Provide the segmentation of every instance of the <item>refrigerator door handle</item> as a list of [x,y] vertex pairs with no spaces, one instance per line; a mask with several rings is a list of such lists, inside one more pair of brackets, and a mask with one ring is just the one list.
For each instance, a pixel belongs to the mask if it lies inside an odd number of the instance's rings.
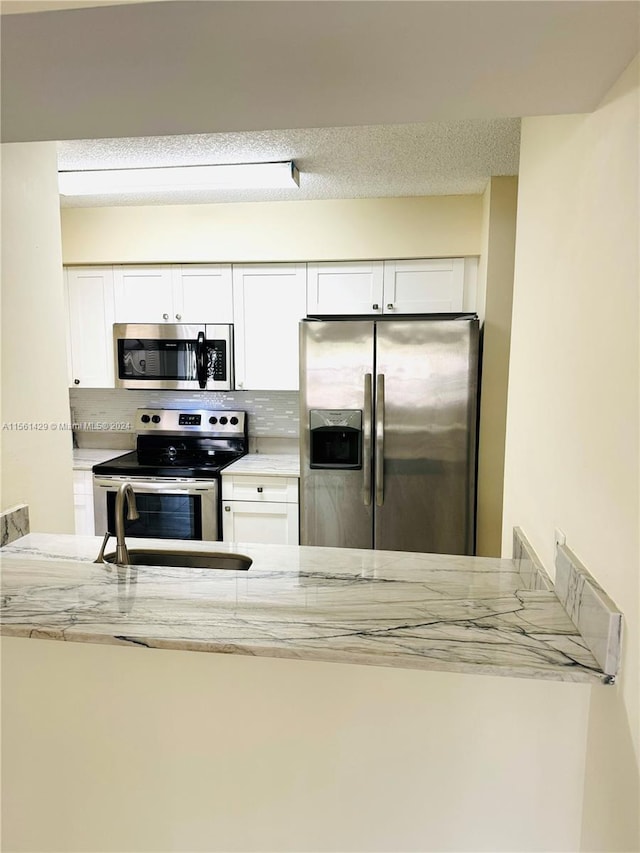
[[372,373],[367,373],[364,377],[364,406],[363,429],[363,501],[365,506],[370,506],[372,501],[372,483],[371,479],[372,471]]
[[384,502],[384,439],[385,379],[384,374],[378,374],[377,379],[376,408],[376,450],[375,473],[376,506],[382,506]]

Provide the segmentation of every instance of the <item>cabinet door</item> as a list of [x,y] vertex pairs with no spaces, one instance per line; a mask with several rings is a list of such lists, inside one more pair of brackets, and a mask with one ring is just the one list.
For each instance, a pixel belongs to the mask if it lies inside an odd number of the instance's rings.
[[114,387],[114,365],[112,329],[114,321],[114,306],[113,275],[111,267],[93,267],[89,268],[69,268],[65,270],[68,326],[68,361],[70,386],[91,387]]
[[173,302],[174,311],[173,322],[192,323],[233,323],[233,299],[231,265],[226,263],[219,265],[173,265],[172,272],[174,285]]
[[236,389],[241,390],[297,390],[299,386],[299,322],[305,315],[305,264],[233,265],[235,355]]
[[309,263],[307,269],[307,315],[329,315],[378,314],[382,313],[383,283],[383,261],[371,262]]
[[242,501],[223,502],[223,541],[229,542],[296,545],[299,541],[298,534],[298,504],[246,502]]
[[149,323],[176,322],[173,306],[173,286],[171,265],[157,265],[145,267],[133,267],[115,266],[114,271],[115,301],[116,323]]
[[464,258],[449,259],[399,260],[384,261],[384,313],[445,313],[463,311],[464,270]]

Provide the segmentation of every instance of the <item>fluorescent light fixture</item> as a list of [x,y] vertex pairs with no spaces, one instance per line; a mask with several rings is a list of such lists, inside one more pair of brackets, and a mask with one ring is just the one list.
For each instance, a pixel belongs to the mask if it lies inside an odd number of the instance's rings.
[[292,161],[281,162],[217,165],[113,169],[59,172],[59,190],[61,195],[68,196],[138,193],[192,191],[219,189],[228,190],[243,189],[290,188],[299,187],[299,171]]

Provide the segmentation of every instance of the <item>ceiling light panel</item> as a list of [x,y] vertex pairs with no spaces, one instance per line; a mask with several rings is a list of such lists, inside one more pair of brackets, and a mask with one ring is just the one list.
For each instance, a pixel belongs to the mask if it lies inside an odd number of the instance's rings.
[[59,171],[59,192],[64,196],[157,192],[204,191],[215,189],[282,189],[299,187],[299,173],[293,161],[282,162],[215,165],[71,171]]

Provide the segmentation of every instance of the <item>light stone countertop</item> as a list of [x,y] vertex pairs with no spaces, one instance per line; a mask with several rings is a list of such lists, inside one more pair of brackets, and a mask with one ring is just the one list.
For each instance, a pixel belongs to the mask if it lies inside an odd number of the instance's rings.
[[300,477],[300,462],[298,454],[273,454],[253,453],[244,456],[224,469],[222,474],[245,475],[256,475],[294,477]]
[[93,466],[130,452],[130,450],[124,449],[106,449],[102,448],[98,449],[88,448],[73,448],[73,470],[80,471],[91,471]]
[[[181,549],[244,553],[254,560],[248,572],[178,568],[113,568],[93,563],[101,541],[96,537],[31,533],[2,549],[2,634],[11,636],[352,663],[590,683],[607,680],[552,590],[527,590],[513,560],[360,550],[267,545],[180,542]],[[130,540],[129,547],[167,547],[167,540]]]

